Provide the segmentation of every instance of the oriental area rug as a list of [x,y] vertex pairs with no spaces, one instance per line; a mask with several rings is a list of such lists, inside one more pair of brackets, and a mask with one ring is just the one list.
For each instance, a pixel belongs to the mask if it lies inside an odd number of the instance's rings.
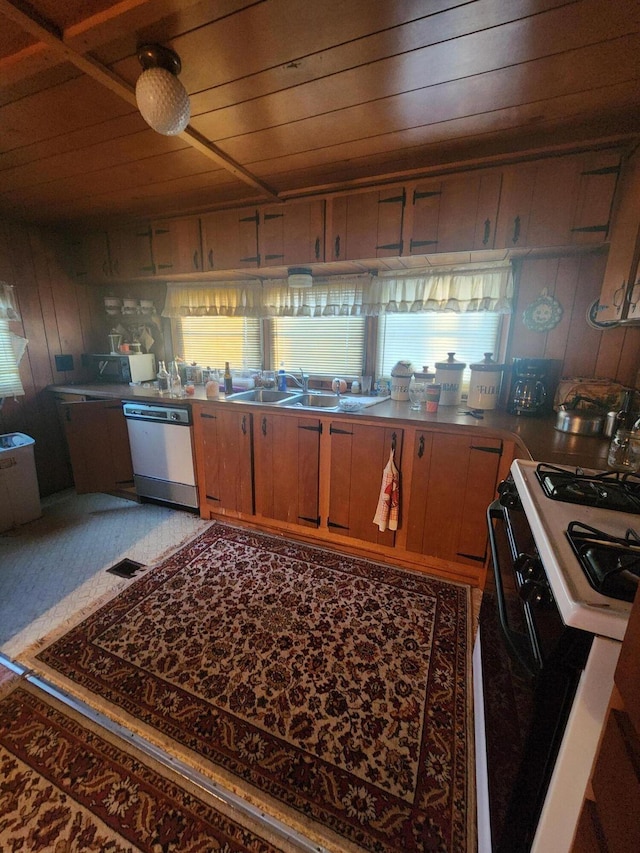
[[216,523],[61,636],[47,640],[28,662],[43,676],[189,764],[330,850],[393,853],[471,852],[475,847],[470,672],[469,588],[423,575],[220,523]]
[[9,853],[71,853],[76,850],[85,853],[168,853],[173,850],[188,853],[282,853],[283,848],[274,846],[203,799],[203,794],[180,778],[180,784],[146,756],[141,758],[132,748],[124,749],[114,738],[30,685],[20,682],[0,702],[0,850]]

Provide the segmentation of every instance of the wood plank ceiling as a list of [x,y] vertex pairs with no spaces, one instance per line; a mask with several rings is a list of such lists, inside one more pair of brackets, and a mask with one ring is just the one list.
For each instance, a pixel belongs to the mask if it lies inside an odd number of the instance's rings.
[[[566,151],[640,139],[640,3],[636,0],[457,0],[209,0],[30,0],[0,0],[0,216],[60,225],[179,214],[335,191],[410,176],[525,158],[543,151]],[[146,126],[131,95],[140,70],[135,48],[153,41],[176,49],[182,60],[181,79],[191,97],[192,117],[188,130],[177,137],[163,137]]]

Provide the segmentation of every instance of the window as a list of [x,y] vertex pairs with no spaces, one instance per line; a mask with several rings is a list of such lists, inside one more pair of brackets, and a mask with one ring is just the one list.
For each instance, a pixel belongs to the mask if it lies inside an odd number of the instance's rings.
[[173,324],[174,344],[174,351],[190,363],[195,362],[201,365],[221,369],[227,360],[236,369],[244,367],[259,370],[262,366],[262,333],[261,320],[254,318],[232,317],[213,318],[203,317],[184,317]]
[[[499,349],[499,338],[502,315],[490,312],[426,312],[413,314],[402,313],[386,315],[379,317],[376,374],[389,376],[394,365],[400,359],[410,360],[416,368],[427,365],[432,372],[436,361],[446,360],[447,353],[454,352],[457,360],[470,364],[482,361],[486,352],[498,353]],[[470,370],[467,365],[463,374],[463,388],[469,387]]]
[[[22,354],[26,341],[13,335],[9,329],[8,320],[0,319],[0,401],[5,397],[11,397],[15,395],[24,395],[24,389],[20,379],[18,366],[19,358]],[[21,351],[16,353],[16,347]]]
[[331,317],[326,319],[316,318],[278,318],[267,321],[271,327],[271,364],[276,370],[282,362],[288,371],[301,368],[310,375],[323,376],[360,376],[364,369],[364,353],[365,321],[364,317]]

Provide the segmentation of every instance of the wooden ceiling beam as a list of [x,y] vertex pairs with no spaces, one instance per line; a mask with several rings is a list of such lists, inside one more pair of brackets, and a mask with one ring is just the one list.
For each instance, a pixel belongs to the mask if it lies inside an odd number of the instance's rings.
[[[92,57],[79,52],[68,45],[65,41],[65,36],[55,25],[32,12],[28,13],[8,0],[0,0],[0,13],[29,33],[39,42],[54,52],[62,60],[70,63],[97,82],[137,109],[134,87]],[[227,155],[204,136],[189,125],[179,136],[191,146],[243,182],[258,190],[269,200],[280,201],[276,192]],[[128,0],[127,5],[136,0]]]

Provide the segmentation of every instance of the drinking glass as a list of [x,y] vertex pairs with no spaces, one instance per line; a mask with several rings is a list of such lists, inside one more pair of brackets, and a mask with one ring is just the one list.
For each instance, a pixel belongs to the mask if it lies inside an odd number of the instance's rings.
[[408,391],[411,410],[420,410],[425,405],[426,399],[426,383],[412,378],[410,382]]

